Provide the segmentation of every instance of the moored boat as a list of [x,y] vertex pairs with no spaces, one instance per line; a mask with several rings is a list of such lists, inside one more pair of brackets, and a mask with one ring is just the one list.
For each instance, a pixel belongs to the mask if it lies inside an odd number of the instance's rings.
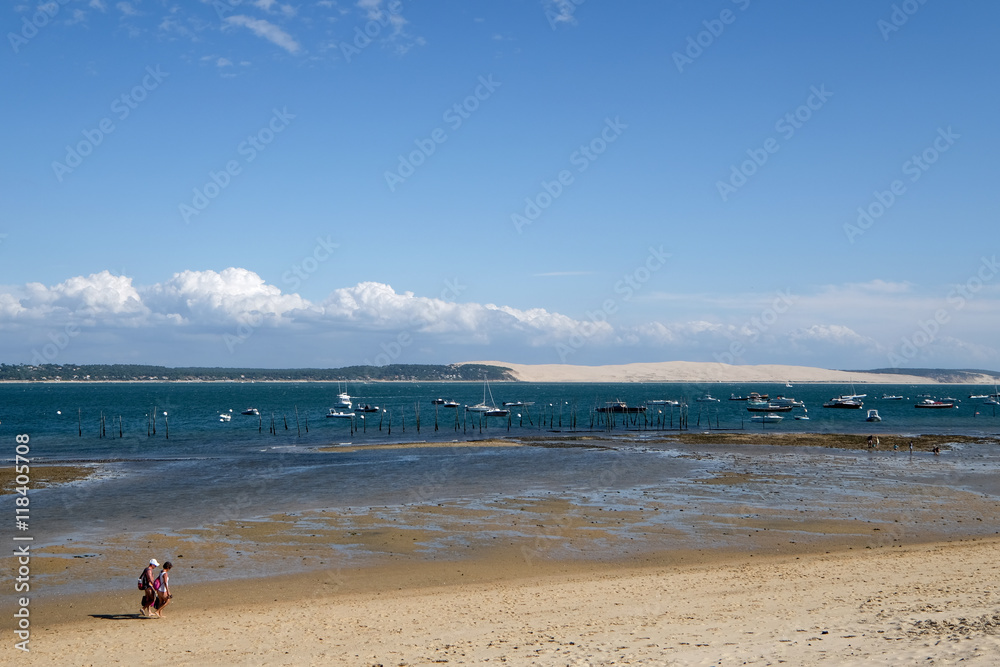
[[751,416],[751,421],[759,423],[776,423],[782,421],[783,417],[781,415],[773,414],[760,414]]
[[877,409],[869,409],[867,413],[866,422],[878,422],[882,421],[882,420],[878,413]]
[[914,405],[917,408],[927,408],[936,409],[951,408],[955,407],[953,402],[939,401],[928,398]]
[[856,398],[842,396],[842,397],[833,398],[823,404],[823,408],[851,409],[861,409],[864,403]]
[[746,409],[751,412],[773,413],[778,412],[790,412],[794,407],[790,405],[778,405],[774,403],[760,402],[758,403],[749,403]]
[[603,413],[612,413],[619,414],[623,413],[630,414],[645,412],[646,408],[645,406],[629,406],[624,402],[619,400],[606,402],[605,406],[596,408],[594,412]]

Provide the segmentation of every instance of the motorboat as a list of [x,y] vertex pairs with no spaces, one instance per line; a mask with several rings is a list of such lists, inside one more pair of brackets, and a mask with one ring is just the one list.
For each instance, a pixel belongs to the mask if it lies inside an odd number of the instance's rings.
[[628,406],[625,402],[618,400],[614,401],[609,401],[605,403],[605,406],[595,408],[596,413],[632,414],[645,412],[646,408],[645,406]]
[[251,407],[252,408],[248,408],[241,412],[242,415],[255,416],[259,416],[259,410]]
[[807,413],[807,409],[804,408],[803,413],[803,414],[794,416],[794,419],[799,420],[810,420],[810,418]]
[[378,406],[374,406],[367,404],[359,404],[353,408],[353,412],[358,413],[376,413],[380,412],[380,408]]
[[325,416],[327,418],[346,418],[353,419],[355,415],[353,412],[342,411],[334,408],[330,408],[328,412]]
[[751,412],[771,413],[780,412],[788,412],[793,409],[793,405],[780,405],[769,402],[755,402],[753,403],[748,403],[747,410]]
[[780,395],[770,401],[771,404],[779,406],[804,407],[804,402],[788,397],[780,396]]
[[720,399],[712,397],[710,393],[706,393],[705,395],[697,398],[696,399],[697,402],[720,402]]
[[986,394],[981,394],[983,395],[969,395],[970,400],[971,399],[985,399],[990,398],[990,395]]
[[460,402],[452,400],[447,400],[442,404],[444,408],[445,407],[452,408],[456,408],[460,406]]
[[891,395],[883,394],[881,398],[881,400],[903,400],[903,396],[897,395]]
[[784,418],[780,415],[774,414],[760,414],[751,416],[751,421],[759,423],[776,423],[780,422]]
[[869,409],[867,413],[866,422],[878,422],[882,421],[882,420],[878,413],[877,409]]
[[843,396],[841,397],[833,398],[823,404],[823,408],[852,409],[861,409],[864,403],[856,398]]
[[676,400],[664,399],[656,399],[652,400],[648,400],[646,403],[647,406],[661,406],[676,407],[680,405],[680,402]]
[[338,409],[348,410],[352,410],[352,403],[350,395],[345,392],[341,392],[337,394],[337,399],[334,404],[334,407]]
[[434,405],[444,405],[445,401],[445,399],[441,398],[436,398],[430,402]]
[[955,407],[953,402],[941,401],[928,398],[914,405],[917,408],[929,408],[934,409],[951,408]]
[[485,417],[505,417],[510,415],[510,410],[502,408],[492,408],[483,413]]
[[506,401],[501,404],[506,407],[522,407],[525,403],[521,401]]
[[232,416],[231,413],[231,409],[229,413],[220,413],[219,416],[219,421],[222,422],[227,422],[231,421]]

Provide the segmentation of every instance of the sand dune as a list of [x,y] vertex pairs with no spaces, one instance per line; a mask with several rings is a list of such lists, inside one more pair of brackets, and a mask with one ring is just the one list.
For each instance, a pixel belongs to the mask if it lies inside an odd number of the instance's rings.
[[[530,382],[685,382],[689,383],[740,382],[823,383],[938,384],[935,380],[918,376],[865,373],[855,373],[811,367],[780,365],[733,365],[710,362],[689,362],[681,361],[638,363],[618,365],[588,366],[557,364],[518,364],[496,361],[462,362],[510,367],[518,380]],[[988,377],[981,382],[993,382]]]

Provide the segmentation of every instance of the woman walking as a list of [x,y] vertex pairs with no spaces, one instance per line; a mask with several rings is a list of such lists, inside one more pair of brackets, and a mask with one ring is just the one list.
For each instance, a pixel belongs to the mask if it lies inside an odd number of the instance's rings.
[[169,602],[172,597],[169,586],[169,571],[172,567],[172,562],[166,561],[163,565],[160,573],[152,584],[156,592],[157,598],[154,604],[155,616],[162,618],[162,610]]

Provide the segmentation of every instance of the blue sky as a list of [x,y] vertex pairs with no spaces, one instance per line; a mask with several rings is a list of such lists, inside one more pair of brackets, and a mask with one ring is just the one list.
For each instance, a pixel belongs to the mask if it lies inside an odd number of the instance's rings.
[[4,10],[2,60],[5,133],[0,190],[0,358],[9,363],[117,362],[278,367],[498,359],[512,362],[596,364],[675,360],[793,364],[833,367],[1000,367],[996,209],[998,13],[995,3],[896,2],[776,3],[743,0],[694,3],[534,0],[445,2],[218,0],[214,2],[60,0],[11,4]]

